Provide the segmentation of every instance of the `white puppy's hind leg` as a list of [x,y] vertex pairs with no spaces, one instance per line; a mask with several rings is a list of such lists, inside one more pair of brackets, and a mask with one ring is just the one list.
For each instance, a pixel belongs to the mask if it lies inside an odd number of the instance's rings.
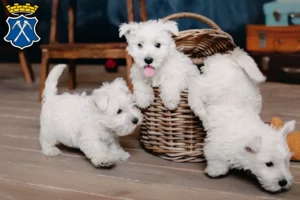
[[206,110],[205,105],[202,100],[201,98],[197,98],[192,95],[190,95],[192,93],[190,93],[188,98],[189,98],[189,105],[190,107],[193,111],[196,116],[197,116],[201,119],[203,119],[206,115]]
[[42,149],[42,153],[47,156],[56,156],[61,154],[62,152],[56,147],[57,141],[52,135],[43,129],[41,129],[40,134],[39,141],[40,139],[40,144]]
[[232,55],[235,60],[236,60],[240,67],[242,67],[253,80],[258,83],[261,83],[266,81],[266,77],[261,72],[253,58],[249,56],[246,52],[241,49],[237,47],[232,51]]
[[205,90],[203,89],[201,89],[201,83],[198,79],[198,81],[192,80],[189,87],[188,102],[188,104],[195,114],[197,116],[200,118],[204,118],[206,115],[206,109],[205,104],[203,100],[204,97],[205,99]]

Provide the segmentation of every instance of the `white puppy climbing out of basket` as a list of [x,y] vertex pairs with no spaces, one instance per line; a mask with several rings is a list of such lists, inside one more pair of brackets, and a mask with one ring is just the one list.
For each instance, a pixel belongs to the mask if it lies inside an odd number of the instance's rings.
[[[176,162],[200,162],[204,161],[203,151],[204,139],[206,135],[201,122],[188,105],[188,81],[195,77],[200,75],[198,68],[193,64],[191,60],[201,61],[205,57],[213,54],[217,52],[226,52],[233,49],[235,45],[230,35],[220,29],[220,27],[211,20],[204,16],[198,14],[182,12],[184,13],[175,13],[165,17],[161,20],[154,20],[141,23],[132,22],[120,25],[120,36],[125,36],[129,44],[127,50],[134,60],[130,75],[133,85],[134,93],[138,105],[142,110],[144,116],[143,121],[140,127],[140,141],[142,146],[148,151],[164,159]],[[211,27],[210,29],[195,29],[179,31],[175,20],[181,18],[192,18],[201,22]]]
[[240,49],[236,49],[226,54],[216,54],[205,59],[202,69],[203,74],[193,80],[189,88],[189,105],[196,115],[200,117],[207,133],[204,149],[204,154],[207,161],[207,165],[205,172],[212,177],[217,177],[227,174],[230,169],[237,169],[250,170],[257,178],[264,189],[269,191],[274,192],[290,188],[292,184],[292,175],[289,169],[289,163],[291,154],[287,145],[286,138],[287,134],[293,131],[295,125],[295,121],[287,122],[279,131],[264,122],[259,116],[262,106],[262,99],[258,85],[266,80],[257,67],[253,59]]
[[154,96],[153,87],[158,87],[160,90],[160,98],[162,99],[164,106],[170,110],[175,110],[180,102],[180,95],[183,90],[187,89],[188,81],[190,78],[199,74],[199,70],[186,55],[176,49],[175,41],[172,39],[172,35],[178,35],[179,32],[176,21],[150,20],[150,21],[137,23],[135,22],[125,23],[120,26],[119,33],[120,37],[125,36],[128,43],[127,52],[133,57],[134,61],[130,74],[134,90],[134,94],[137,104],[141,108],[146,108],[152,104],[154,100]]

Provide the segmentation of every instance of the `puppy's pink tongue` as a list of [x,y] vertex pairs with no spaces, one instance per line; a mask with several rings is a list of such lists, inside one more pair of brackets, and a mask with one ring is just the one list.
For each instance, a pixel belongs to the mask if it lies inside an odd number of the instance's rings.
[[144,69],[144,75],[148,77],[152,77],[154,75],[155,71],[153,67],[149,66],[145,66]]

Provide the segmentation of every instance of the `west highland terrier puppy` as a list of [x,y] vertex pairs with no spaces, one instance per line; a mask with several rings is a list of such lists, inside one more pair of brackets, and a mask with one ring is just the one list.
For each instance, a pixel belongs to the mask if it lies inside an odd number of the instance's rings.
[[93,90],[92,95],[80,94],[66,94],[57,95],[57,85],[58,79],[66,65],[57,65],[50,73],[46,81],[43,93],[43,101],[40,119],[41,130],[40,131],[40,142],[43,154],[47,156],[54,156],[62,153],[56,146],[59,142],[69,147],[78,148],[90,159],[94,166],[99,167],[110,166],[119,161],[126,161],[131,155],[122,149],[119,143],[118,137],[130,134],[142,120],[142,115],[139,109],[135,107],[132,95],[123,79],[119,78],[110,83],[105,83],[98,89]]
[[187,88],[189,78],[200,73],[198,69],[187,56],[177,50],[172,35],[178,35],[179,31],[176,22],[172,21],[150,20],[150,21],[138,23],[134,22],[127,24],[125,23],[120,26],[119,35],[121,38],[124,34],[128,43],[127,52],[133,57],[134,61],[130,75],[134,89],[134,94],[137,105],[141,108],[146,108],[154,101],[154,95],[152,87],[160,87],[160,96],[165,106],[170,110],[174,110],[178,105],[180,101],[180,93]]
[[288,189],[292,184],[292,175],[289,169],[289,163],[291,155],[286,140],[287,135],[295,129],[295,121],[289,121],[278,131],[263,122],[259,115],[262,107],[262,100],[258,85],[266,79],[261,73],[252,59],[245,52],[238,48],[232,52],[224,55],[218,54],[205,59],[201,76],[193,79],[189,89],[189,104],[196,115],[200,117],[207,132],[207,137],[205,141],[204,153],[207,161],[207,165],[205,172],[212,177],[216,177],[227,174],[230,169],[238,169],[249,170],[255,175],[264,189],[273,192],[279,191],[283,189]]

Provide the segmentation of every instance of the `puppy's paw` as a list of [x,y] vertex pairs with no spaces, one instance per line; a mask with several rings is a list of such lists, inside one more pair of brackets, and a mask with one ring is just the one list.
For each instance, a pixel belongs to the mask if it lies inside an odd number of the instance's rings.
[[170,110],[175,110],[178,106],[180,102],[180,99],[169,99],[171,100],[165,99],[167,100],[163,101],[165,106],[166,107]]
[[43,148],[42,153],[46,156],[57,156],[63,153],[56,147],[46,147],[48,148]]
[[124,151],[125,152],[121,152],[119,155],[120,160],[123,161],[127,161],[131,156],[129,153]]
[[198,117],[202,117],[201,118],[205,116],[206,110],[205,112],[205,108],[198,106],[194,108],[192,108],[192,109],[196,116],[197,115]]
[[92,164],[96,167],[110,167],[114,165],[115,164],[114,161],[108,159],[102,158],[98,159],[100,158],[92,158],[91,160]]
[[137,93],[134,95],[135,99],[135,100],[137,104],[137,106],[143,109],[148,107],[153,103],[154,99],[154,94]]
[[205,171],[210,177],[215,178],[219,177],[220,176],[226,175],[228,173],[229,169],[227,165],[223,163],[218,161],[219,162],[212,162],[210,161],[205,169]]

